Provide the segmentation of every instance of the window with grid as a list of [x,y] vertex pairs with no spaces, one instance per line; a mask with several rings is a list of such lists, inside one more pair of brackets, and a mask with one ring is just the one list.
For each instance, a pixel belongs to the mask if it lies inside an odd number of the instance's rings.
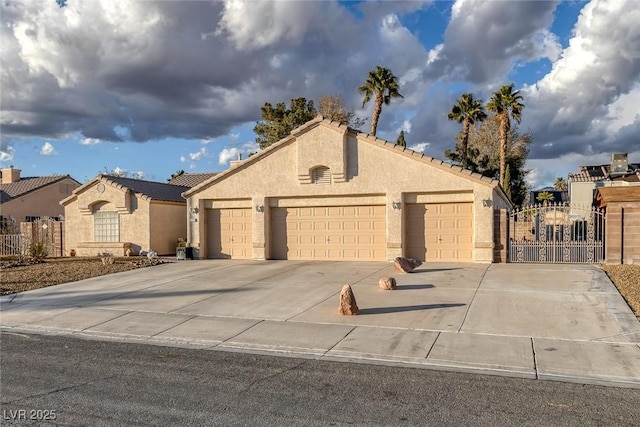
[[94,213],[94,242],[119,242],[119,216],[117,212],[109,211],[99,211]]
[[330,169],[327,167],[318,167],[313,170],[312,177],[312,182],[315,184],[331,184],[331,178]]

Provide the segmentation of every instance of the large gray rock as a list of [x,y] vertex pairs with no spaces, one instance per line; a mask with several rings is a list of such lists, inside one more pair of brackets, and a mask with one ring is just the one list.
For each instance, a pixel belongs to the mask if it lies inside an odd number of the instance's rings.
[[396,272],[403,273],[410,273],[416,268],[423,264],[423,263],[412,258],[398,257],[394,261],[394,268]]
[[342,288],[340,296],[340,303],[338,313],[341,315],[355,315],[359,314],[359,309],[357,305],[355,297],[351,288],[349,284],[345,284]]
[[397,286],[396,279],[392,277],[384,277],[379,280],[379,287],[384,290],[395,290]]

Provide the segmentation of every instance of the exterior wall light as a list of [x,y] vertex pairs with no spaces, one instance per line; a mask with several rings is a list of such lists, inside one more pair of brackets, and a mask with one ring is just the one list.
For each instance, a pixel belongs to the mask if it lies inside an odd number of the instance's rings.
[[394,202],[396,201],[392,202],[392,207],[394,210],[398,210],[402,209],[402,203],[400,201]]
[[482,202],[483,207],[489,207],[493,206],[493,204],[492,200],[488,199],[483,199]]
[[257,205],[256,204],[255,209],[257,212],[262,212],[260,213],[264,212],[264,206],[262,205]]

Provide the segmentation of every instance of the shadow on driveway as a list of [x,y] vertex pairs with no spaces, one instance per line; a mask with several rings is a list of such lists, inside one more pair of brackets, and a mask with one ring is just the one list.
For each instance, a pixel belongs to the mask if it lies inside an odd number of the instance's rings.
[[430,304],[420,305],[406,306],[388,307],[370,308],[360,309],[360,315],[394,313],[399,312],[414,311],[444,308],[465,306],[467,304],[457,303],[451,304]]

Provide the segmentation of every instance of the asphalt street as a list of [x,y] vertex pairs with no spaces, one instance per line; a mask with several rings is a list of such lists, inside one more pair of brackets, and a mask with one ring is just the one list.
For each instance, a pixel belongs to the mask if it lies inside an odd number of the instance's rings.
[[93,426],[138,425],[312,426],[471,425],[511,426],[516,425],[636,425],[640,415],[640,390],[635,389],[440,371],[436,370],[248,354],[230,351],[195,349],[6,332],[0,335],[2,349],[0,393],[2,397],[1,425],[89,425]]

